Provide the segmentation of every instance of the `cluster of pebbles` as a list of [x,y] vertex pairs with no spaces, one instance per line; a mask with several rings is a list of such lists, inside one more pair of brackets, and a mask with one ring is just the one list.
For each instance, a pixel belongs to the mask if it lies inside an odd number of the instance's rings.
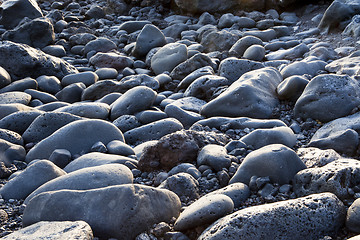
[[[155,6],[133,6],[122,1],[48,1],[10,0],[2,3],[0,58],[0,235],[4,239],[128,239],[144,240],[231,239],[360,239],[360,180],[359,143],[360,120],[359,45],[356,39],[360,25],[354,9],[360,9],[356,4],[337,0],[325,11],[324,6],[309,5],[296,12],[281,12],[271,9],[264,13],[256,11],[219,14],[202,13],[198,16],[179,15],[159,4]],[[344,29],[343,34],[331,34],[334,29]]]

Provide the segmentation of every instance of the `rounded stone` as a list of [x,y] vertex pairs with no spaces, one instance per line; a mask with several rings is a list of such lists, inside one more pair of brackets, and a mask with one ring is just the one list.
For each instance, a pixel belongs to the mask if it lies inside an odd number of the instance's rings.
[[256,61],[262,61],[264,59],[265,55],[265,48],[261,45],[253,45],[246,49],[246,50],[243,55],[243,58]]
[[64,86],[67,86],[74,83],[84,83],[87,87],[94,83],[98,81],[99,78],[97,74],[93,72],[87,71],[88,72],[83,72],[75,74],[71,74],[67,75],[61,80],[61,84]]
[[156,75],[160,74],[166,71],[171,72],[175,67],[176,66],[186,60],[188,56],[187,49],[186,45],[178,43],[169,43],[158,50],[154,55],[151,60],[151,67]]

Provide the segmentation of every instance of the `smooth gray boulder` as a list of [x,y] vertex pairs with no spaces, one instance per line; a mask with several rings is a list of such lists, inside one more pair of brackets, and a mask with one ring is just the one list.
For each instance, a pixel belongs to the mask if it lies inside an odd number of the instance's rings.
[[0,93],[18,91],[22,92],[28,89],[37,89],[38,85],[35,79],[28,77],[25,78],[20,80],[14,81],[10,84],[1,89],[0,88]]
[[6,29],[10,29],[15,27],[19,24],[22,19],[26,17],[32,19],[38,18],[43,16],[42,12],[36,1],[32,0],[12,0],[2,3],[0,7],[2,14],[0,22]]
[[66,172],[61,169],[51,162],[47,160],[39,160],[30,165],[23,171],[14,178],[13,178],[8,182],[0,189],[0,193],[3,198],[7,200],[10,199],[24,199],[36,189],[45,183],[51,180],[66,174]]
[[170,72],[179,64],[186,60],[187,60],[188,54],[187,46],[185,44],[175,43],[169,43],[164,46],[157,51],[151,59],[151,67],[155,74],[160,74],[166,71]]
[[72,190],[86,190],[106,187],[116,185],[129,184],[133,183],[133,176],[131,170],[125,166],[121,164],[117,164],[109,164],[91,167],[84,168],[67,174],[54,179],[47,182],[42,185],[34,191],[25,199],[24,204],[28,204],[31,199],[43,192],[54,191],[65,189]]
[[19,111],[8,115],[0,120],[0,128],[7,129],[16,132],[20,134],[23,134],[24,132],[28,127],[37,117],[43,113],[44,112],[40,111],[34,109],[33,111]]
[[313,168],[305,169],[297,173],[294,178],[293,185],[293,189],[297,196],[305,196],[311,194],[325,192],[331,192],[341,199],[344,199],[352,197],[347,189],[355,187],[360,180],[359,174],[360,168],[360,161],[353,159],[340,159],[332,162],[322,167],[318,168]]
[[276,128],[266,129],[257,129],[248,134],[241,138],[239,140],[243,142],[248,146],[252,145],[253,149],[258,149],[265,146],[272,144],[282,144],[291,148],[295,146],[297,140],[296,136],[292,130],[288,127],[274,127]]
[[4,129],[0,128],[0,139],[2,139],[11,143],[14,144],[23,146],[24,144],[23,137],[22,139],[21,135],[13,131],[6,129]]
[[136,74],[134,75],[126,76],[119,81],[120,87],[121,85],[122,91],[120,92],[124,92],[133,88],[137,86],[145,86],[155,90],[159,89],[160,85],[160,82],[154,77],[152,77],[147,74]]
[[23,217],[23,225],[27,226],[40,221],[55,221],[82,220],[88,223],[91,227],[95,235],[104,238],[116,238],[120,240],[133,239],[139,234],[149,229],[152,225],[163,221],[166,222],[179,215],[181,206],[180,201],[176,194],[170,191],[136,184],[126,184],[91,190],[64,190],[42,193],[31,200],[25,209]]
[[93,233],[91,227],[86,222],[82,221],[55,221],[51,222],[47,221],[42,221],[37,223],[21,229],[14,232],[2,238],[2,239],[7,240],[14,240],[25,239],[29,240],[44,239],[69,239],[93,240]]
[[200,113],[207,117],[221,116],[230,117],[242,117],[265,118],[271,118],[273,110],[280,103],[276,95],[276,86],[283,80],[278,70],[268,67],[266,68],[260,69],[249,72],[241,76],[240,79],[231,84],[228,89],[223,92],[216,98],[212,100],[203,107]]
[[[28,77],[36,78],[42,75],[55,76],[61,79],[66,75],[73,73],[78,73],[77,69],[65,61],[59,58],[46,54],[39,50],[33,48],[24,44],[15,43],[8,41],[2,41],[0,44],[0,64],[10,75],[13,80],[17,80],[22,79]],[[12,56],[10,58],[7,56]]]
[[9,167],[13,162],[15,160],[20,161],[24,161],[25,159],[26,152],[25,148],[21,145],[15,144],[3,139],[0,139],[0,153],[1,157],[0,162],[3,162],[5,166]]
[[294,47],[288,49],[284,49],[273,52],[271,52],[265,55],[265,58],[270,61],[273,60],[294,60],[294,59],[303,57],[305,53],[307,53],[309,50],[308,46],[306,44],[302,43]]
[[198,240],[224,240],[247,239],[262,239],[266,240],[279,239],[291,239],[295,240],[310,239],[320,239],[325,236],[334,236],[344,223],[346,214],[345,206],[334,194],[328,193],[316,194],[307,197],[250,207],[235,212],[220,219],[211,225],[199,236]]
[[70,74],[65,76],[61,81],[61,83],[64,87],[74,83],[83,82],[87,87],[93,84],[98,81],[99,77],[96,73],[89,71],[85,71],[87,72],[83,72],[76,74]]
[[216,171],[220,171],[224,168],[229,168],[234,157],[230,155],[228,155],[225,147],[218,145],[213,144],[209,144],[202,148],[199,152],[197,158],[197,164],[198,166],[203,165],[207,165],[211,167]]
[[261,45],[253,45],[246,49],[246,50],[243,55],[243,58],[256,61],[262,61],[264,59],[265,55],[265,48]]
[[307,78],[301,76],[295,75],[294,75],[283,80],[277,87],[276,91],[280,100],[286,100],[295,101],[300,97],[309,81]]
[[35,48],[43,48],[49,45],[54,43],[55,39],[55,35],[53,26],[49,18],[37,18],[32,20],[22,21],[17,27],[2,34],[2,39],[14,42],[26,44]]
[[248,185],[252,176],[264,177],[268,176],[273,183],[278,183],[281,185],[289,183],[294,177],[296,173],[306,168],[305,164],[301,160],[293,150],[281,144],[271,144],[256,150],[248,154],[240,165],[240,166],[232,178],[231,178],[229,183],[241,182]]
[[81,120],[82,118],[69,113],[65,113],[59,112],[60,113],[52,112],[48,112],[41,114],[40,112],[37,116],[30,124],[26,129],[22,135],[23,138],[26,143],[36,143],[49,136],[57,130],[69,123],[77,120]]
[[346,223],[346,228],[352,232],[354,232],[359,233],[360,231],[359,222],[360,224],[360,199],[356,199],[351,205],[348,210],[347,212]]
[[317,130],[311,139],[309,145],[315,147],[323,149],[331,148],[341,153],[353,154],[357,148],[359,143],[356,136],[358,131],[360,128],[360,113],[356,113],[345,117],[336,119],[323,125],[320,129]]
[[94,119],[95,120],[81,120],[70,123],[59,129],[52,134],[35,145],[28,153],[26,157],[26,162],[29,162],[35,159],[48,159],[52,152],[56,149],[66,149],[71,152],[72,156],[89,152],[91,148],[96,142],[100,141],[105,144],[113,140],[118,140],[125,141],[122,132],[114,125],[106,121]]
[[99,37],[99,38],[89,41],[84,47],[84,55],[86,56],[90,51],[101,52],[108,52],[112,50],[117,48],[116,44],[112,41],[108,39],[103,37]]
[[110,111],[110,107],[108,104],[95,102],[77,102],[79,103],[70,104],[72,105],[68,106],[61,107],[53,111],[55,113],[69,113],[73,115],[86,118],[97,119],[104,119],[104,120],[108,118]]
[[28,94],[23,92],[12,91],[10,92],[0,93],[0,104],[15,103],[19,103],[21,104],[28,105],[31,99],[31,95]]
[[75,159],[68,164],[63,170],[68,173],[70,173],[81,169],[86,168],[104,165],[109,164],[122,164],[127,166],[130,167],[130,165],[135,166],[137,165],[137,161],[132,158],[114,154],[109,154],[97,152],[92,152],[83,155]]
[[197,79],[202,76],[209,75],[214,75],[214,71],[212,67],[208,66],[204,66],[206,67],[202,67],[194,71],[188,75],[184,78],[182,80],[178,85],[177,88],[178,90],[182,89],[186,89],[191,83]]
[[137,57],[144,57],[152,48],[165,46],[164,45],[166,44],[166,40],[164,35],[156,26],[151,24],[146,24],[142,29],[136,40],[136,43],[134,48],[132,54]]
[[295,116],[304,119],[311,118],[323,122],[327,122],[350,114],[352,110],[360,104],[360,93],[359,82],[353,78],[343,75],[327,74],[323,74],[317,76],[310,81],[305,88],[304,91],[295,104],[294,111]]
[[127,67],[132,67],[134,60],[129,57],[114,52],[102,53],[104,52],[99,52],[92,56],[89,60],[90,65],[92,65],[96,68],[110,67],[115,69],[119,71],[122,70]]
[[319,60],[303,60],[301,61],[297,61],[290,64],[285,67],[281,70],[281,73],[284,79],[285,79],[294,75],[304,75],[306,74],[312,76],[310,77],[314,77],[319,71],[324,70],[327,63],[323,61]]
[[236,57],[241,58],[246,50],[251,46],[254,45],[258,45],[262,46],[263,45],[263,41],[259,38],[254,36],[245,36],[241,38],[230,48],[229,52]]
[[234,207],[237,208],[241,206],[243,202],[247,200],[250,195],[250,191],[249,187],[245,184],[241,183],[232,183],[234,184],[230,184],[227,186],[211,192],[206,195],[210,196],[218,194],[225,195],[229,197],[230,197],[234,204]]
[[222,31],[213,31],[207,34],[204,34],[202,38],[200,43],[204,48],[204,52],[208,53],[218,51],[222,52],[227,51],[234,45],[239,38],[239,36],[235,34],[225,30],[220,30]]
[[217,194],[215,195],[206,195],[204,196],[185,208],[176,221],[174,225],[174,230],[180,231],[190,229],[207,224],[211,223],[224,216],[232,212],[234,208],[234,204],[230,197],[222,194]]
[[125,137],[127,143],[131,145],[136,145],[142,142],[143,142],[151,140],[157,140],[166,135],[183,129],[183,125],[177,119],[173,118],[167,118],[165,119],[159,120],[130,130],[124,133],[124,137]]
[[113,103],[111,108],[110,119],[113,120],[123,115],[131,115],[141,111],[146,110],[151,107],[155,100],[156,96],[156,92],[151,89],[151,88],[143,86],[137,86],[127,91],[121,96]]
[[152,23],[149,21],[131,21],[131,20],[123,23],[119,26],[119,30],[124,30],[128,33],[132,33],[136,31],[140,30],[146,25]]
[[236,81],[244,74],[250,71],[260,69],[264,67],[264,64],[256,61],[253,61],[244,59],[240,59],[233,57],[229,57],[231,58],[227,58],[220,62],[219,69],[219,75],[226,78],[232,83]]
[[11,79],[10,75],[9,74],[4,68],[0,67],[0,88],[2,88],[10,84],[12,80]]

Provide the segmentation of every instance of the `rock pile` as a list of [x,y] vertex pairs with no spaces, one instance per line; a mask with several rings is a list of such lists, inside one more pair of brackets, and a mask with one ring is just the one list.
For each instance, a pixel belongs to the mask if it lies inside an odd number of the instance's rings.
[[[145,240],[196,239],[341,239],[360,238],[360,210],[359,113],[360,95],[359,72],[360,58],[358,41],[360,5],[352,1],[335,0],[325,12],[324,6],[310,5],[295,12],[280,11],[285,5],[295,3],[290,0],[277,4],[273,1],[192,1],[184,0],[170,1],[91,0],[61,1],[8,0],[2,3],[0,54],[0,235],[4,239],[127,239]],[[331,33],[343,29],[343,35]],[[177,15],[181,12],[200,15]]]

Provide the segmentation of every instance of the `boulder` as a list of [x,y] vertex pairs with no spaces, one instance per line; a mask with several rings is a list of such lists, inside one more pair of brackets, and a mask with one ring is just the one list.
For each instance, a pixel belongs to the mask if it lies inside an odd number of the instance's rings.
[[216,98],[212,100],[203,107],[200,113],[207,117],[219,116],[232,117],[242,117],[265,118],[271,118],[273,110],[280,103],[276,95],[276,86],[283,80],[277,69],[267,67],[262,69],[251,71],[241,76],[240,79],[231,84],[227,90],[222,93]]
[[170,191],[134,184],[126,184],[91,190],[64,190],[42,193],[31,200],[25,209],[23,217],[23,225],[27,226],[40,221],[55,221],[82,220],[88,223],[91,227],[95,236],[102,238],[116,238],[120,240],[133,239],[139,234],[149,229],[154,224],[164,221],[166,222],[179,215],[181,206],[180,201],[176,194]]
[[170,43],[160,48],[154,55],[151,59],[151,67],[156,75],[160,74],[166,71],[170,72],[179,64],[187,60],[188,51],[186,45],[178,43]]
[[146,56],[146,55],[152,48],[165,46],[164,45],[166,44],[166,40],[164,35],[156,26],[151,24],[146,24],[143,28],[137,38],[135,47],[134,47],[133,51],[133,55],[140,58]]
[[307,197],[250,207],[237,211],[220,219],[211,225],[199,236],[198,240],[221,240],[248,239],[262,239],[266,240],[277,239],[291,239],[295,240],[310,239],[319,239],[325,236],[336,235],[343,224],[345,219],[345,208],[343,204],[334,194],[328,193],[323,193],[309,196]]
[[95,120],[81,120],[70,123],[59,129],[52,134],[35,145],[28,153],[26,157],[26,161],[29,162],[35,159],[48,159],[52,152],[56,149],[67,149],[73,156],[77,154],[83,154],[89,152],[91,148],[95,143],[101,141],[104,145],[113,140],[118,140],[125,141],[122,132],[114,125],[106,121],[94,119]]
[[360,104],[360,93],[358,81],[348,76],[331,74],[323,74],[317,76],[310,81],[305,88],[304,91],[295,104],[294,110],[295,116],[304,119],[311,118],[323,122],[327,122],[350,114],[352,110]]
[[18,80],[23,78],[28,77],[36,78],[42,75],[55,76],[61,79],[66,75],[73,73],[78,73],[77,69],[65,61],[59,58],[46,54],[39,50],[33,48],[29,46],[22,44],[15,43],[8,41],[2,41],[0,44],[0,64],[10,75],[13,80]]

